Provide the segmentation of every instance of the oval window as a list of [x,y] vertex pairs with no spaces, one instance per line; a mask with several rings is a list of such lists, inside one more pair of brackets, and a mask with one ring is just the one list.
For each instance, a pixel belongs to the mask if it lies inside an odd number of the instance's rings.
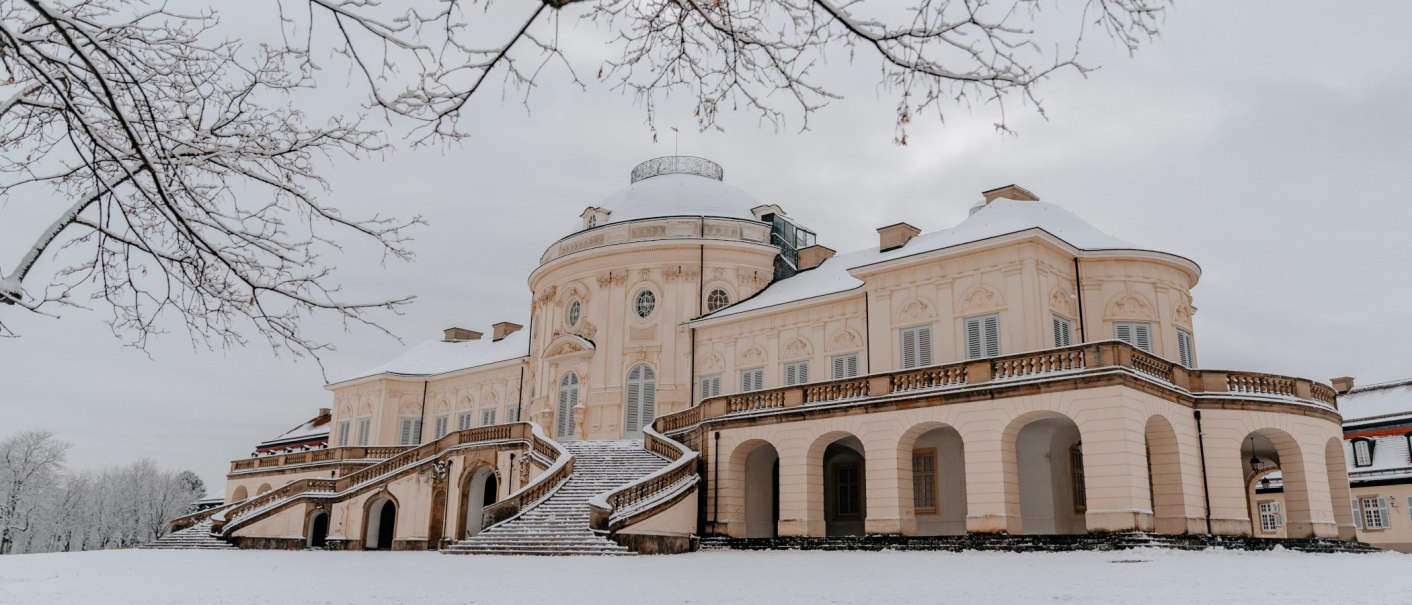
[[649,290],[644,290],[638,293],[635,303],[635,309],[638,317],[645,318],[651,315],[655,308],[656,302],[655,294]]
[[575,300],[570,303],[567,315],[568,325],[572,327],[578,324],[581,314],[581,304],[579,300]]

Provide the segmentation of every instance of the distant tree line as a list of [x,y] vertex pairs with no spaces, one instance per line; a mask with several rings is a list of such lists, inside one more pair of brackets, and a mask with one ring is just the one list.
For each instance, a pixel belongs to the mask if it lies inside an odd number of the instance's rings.
[[46,431],[25,431],[0,441],[0,555],[9,554],[77,551],[140,546],[167,533],[167,521],[181,515],[207,493],[203,481],[190,470],[174,471],[162,469],[149,458],[126,465],[94,470],[68,471],[64,465],[69,445]]

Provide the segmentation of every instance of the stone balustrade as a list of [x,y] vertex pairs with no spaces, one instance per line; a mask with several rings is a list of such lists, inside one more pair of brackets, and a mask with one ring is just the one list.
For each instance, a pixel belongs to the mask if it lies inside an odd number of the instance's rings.
[[571,254],[596,247],[642,241],[650,241],[668,239],[718,239],[735,240],[768,245],[770,241],[770,228],[767,224],[742,219],[685,217],[663,217],[610,223],[569,235],[549,247],[541,258],[540,265]]
[[235,473],[245,471],[280,469],[294,466],[321,463],[338,463],[374,461],[387,459],[411,448],[410,446],[371,447],[351,446],[324,449],[270,456],[256,457],[231,461],[230,472]]
[[590,500],[590,527],[600,531],[613,531],[631,524],[634,519],[646,518],[672,505],[685,495],[687,488],[699,481],[699,465],[700,455],[686,446],[663,435],[648,425],[644,430],[644,448],[672,462],[654,473],[614,490],[597,496]]

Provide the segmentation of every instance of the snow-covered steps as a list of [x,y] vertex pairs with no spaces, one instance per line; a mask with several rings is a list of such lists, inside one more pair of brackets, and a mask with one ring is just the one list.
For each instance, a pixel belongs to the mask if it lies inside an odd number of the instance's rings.
[[1273,539],[1195,535],[1176,536],[1142,532],[1121,532],[1101,534],[1013,536],[1002,534],[974,534],[958,536],[907,536],[883,535],[819,537],[745,538],[708,537],[701,540],[701,550],[814,550],[837,551],[950,551],[1054,552],[1126,550],[1136,548],[1162,548],[1180,550],[1203,550],[1213,548],[1240,550],[1271,550],[1278,546],[1289,550],[1324,553],[1335,552],[1357,553],[1374,552],[1379,550],[1363,543],[1321,539]]
[[229,550],[236,549],[233,545],[211,534],[211,521],[207,519],[187,528],[168,534],[141,547],[151,549]]
[[451,554],[578,555],[630,555],[634,552],[592,531],[589,526],[589,499],[596,495],[616,488],[645,476],[667,465],[668,461],[644,449],[641,441],[576,441],[563,444],[575,457],[573,474],[554,494],[519,516],[451,546],[442,552]]

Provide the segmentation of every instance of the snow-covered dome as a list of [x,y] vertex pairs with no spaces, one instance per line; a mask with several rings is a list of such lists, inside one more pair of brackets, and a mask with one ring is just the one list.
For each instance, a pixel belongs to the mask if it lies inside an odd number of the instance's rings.
[[719,164],[706,159],[686,156],[668,156],[643,162],[632,170],[631,185],[605,198],[597,206],[609,213],[603,223],[613,223],[647,218],[675,216],[703,216],[757,220],[751,210],[761,204],[743,190],[723,182],[723,171]]

